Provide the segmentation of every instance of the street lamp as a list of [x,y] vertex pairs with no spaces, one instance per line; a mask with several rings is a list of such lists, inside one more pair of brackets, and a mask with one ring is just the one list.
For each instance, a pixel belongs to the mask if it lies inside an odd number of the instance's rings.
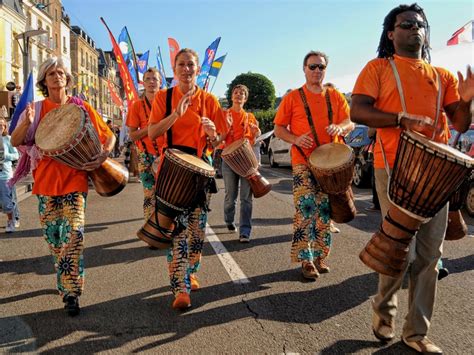
[[[29,73],[29,38],[33,37],[48,33],[49,32],[41,28],[36,30],[29,30],[19,34],[14,37],[18,41],[23,57],[23,69],[24,83],[26,83]],[[23,48],[20,43],[19,39],[23,39]]]

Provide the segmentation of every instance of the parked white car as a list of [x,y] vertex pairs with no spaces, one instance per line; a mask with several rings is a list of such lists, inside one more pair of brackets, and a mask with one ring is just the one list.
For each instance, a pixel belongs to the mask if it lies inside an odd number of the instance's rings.
[[268,150],[268,155],[271,168],[272,167],[277,167],[281,165],[291,165],[291,144],[286,142],[279,138],[274,135],[272,135],[270,139]]

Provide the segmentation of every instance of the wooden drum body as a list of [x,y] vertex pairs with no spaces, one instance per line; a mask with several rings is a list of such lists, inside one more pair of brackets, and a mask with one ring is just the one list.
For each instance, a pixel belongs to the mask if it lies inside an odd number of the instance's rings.
[[[75,169],[82,170],[84,164],[91,161],[93,157],[101,153],[101,145],[98,135],[89,119],[87,111],[75,104],[66,104],[48,112],[39,124],[35,134],[35,141],[38,148],[41,153]],[[122,165],[109,158],[97,169],[89,173],[97,192],[102,196],[112,196],[120,192],[125,186],[128,180],[128,172]]]
[[397,156],[390,180],[389,193],[391,205],[379,231],[375,233],[360,255],[361,260],[368,266],[377,272],[397,278],[403,270],[407,261],[408,247],[413,237],[419,229],[421,224],[433,217],[444,207],[451,197],[471,171],[474,164],[474,159],[444,144],[433,142],[417,132],[404,131],[401,135],[397,152]]
[[137,232],[137,236],[151,246],[162,249],[170,247],[175,227],[175,218],[187,210],[196,206],[205,201],[207,188],[211,179],[216,174],[214,168],[199,158],[176,149],[167,149],[163,155],[156,183],[156,204],[154,212],[142,228]]
[[323,192],[329,195],[331,210],[331,217],[335,222],[342,223],[346,223],[354,219],[356,212],[351,186],[353,174],[355,157],[352,148],[344,144],[334,143],[329,143],[318,147],[312,152],[308,160],[309,166],[315,178],[320,185]]
[[233,142],[223,150],[221,156],[222,158],[236,174],[247,179],[251,187],[253,194],[256,198],[262,197],[271,191],[271,185],[258,171],[258,161],[254,153],[251,145],[248,139],[244,138]]
[[445,240],[458,240],[464,238],[467,234],[468,230],[465,222],[460,211],[464,204],[466,200],[470,185],[471,181],[471,177],[466,177],[460,187],[454,192],[449,201],[449,206],[448,223],[445,238]]

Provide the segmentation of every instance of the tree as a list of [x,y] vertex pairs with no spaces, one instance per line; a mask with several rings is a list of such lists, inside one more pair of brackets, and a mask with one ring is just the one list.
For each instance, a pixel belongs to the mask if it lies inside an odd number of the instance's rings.
[[232,82],[228,85],[228,89],[226,95],[229,104],[232,105],[231,95],[232,97],[232,90],[237,84],[242,84],[248,87],[249,91],[249,96],[244,108],[249,111],[262,110],[267,110],[273,108],[276,98],[274,85],[268,78],[261,74],[248,72],[249,73],[243,73],[234,78]]

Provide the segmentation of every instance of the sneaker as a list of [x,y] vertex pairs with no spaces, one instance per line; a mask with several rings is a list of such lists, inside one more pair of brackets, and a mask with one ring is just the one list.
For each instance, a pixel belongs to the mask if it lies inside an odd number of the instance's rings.
[[19,228],[20,227],[20,223],[19,219],[15,219],[15,220],[14,224],[15,228]]
[[172,308],[178,310],[183,310],[187,309],[191,307],[191,303],[189,294],[185,292],[183,293],[181,292],[176,295],[172,305]]
[[440,270],[439,268],[438,275],[438,280],[441,280],[449,275],[449,270],[446,268],[441,268]]
[[380,208],[378,208],[374,205],[373,204],[370,206],[365,208],[365,211],[370,212],[379,212],[380,210]]
[[10,233],[15,232],[15,224],[13,220],[8,220],[7,223],[7,227],[6,225],[5,231],[6,233]]
[[441,354],[443,353],[441,349],[433,343],[426,337],[420,340],[416,341],[410,341],[408,340],[404,337],[402,337],[402,340],[407,346],[416,351],[423,354]]
[[332,221],[331,220],[330,227],[330,231],[333,233],[340,233],[340,229],[336,227]]
[[250,236],[242,235],[240,235],[239,238],[240,243],[249,243],[250,241]]
[[318,257],[316,261],[315,265],[319,273],[328,273],[330,272],[330,268],[329,267],[324,260]]
[[318,278],[319,276],[319,274],[313,262],[305,261],[303,261],[302,264],[302,274],[305,279],[309,279],[314,280]]
[[190,277],[191,290],[194,291],[198,290],[200,289],[200,285],[196,275],[195,274],[191,274]]
[[373,315],[372,322],[372,326],[373,332],[376,338],[382,341],[386,342],[390,341],[394,338],[395,334],[394,329],[394,324],[393,320],[389,322],[386,321],[381,318],[374,312]]
[[66,296],[62,299],[65,304],[65,306],[64,307],[69,316],[73,317],[78,315],[80,312],[80,308],[78,298],[77,296],[68,295],[70,296]]
[[229,223],[231,224],[227,224],[227,229],[232,232],[235,232],[236,231],[236,227],[234,223]]

